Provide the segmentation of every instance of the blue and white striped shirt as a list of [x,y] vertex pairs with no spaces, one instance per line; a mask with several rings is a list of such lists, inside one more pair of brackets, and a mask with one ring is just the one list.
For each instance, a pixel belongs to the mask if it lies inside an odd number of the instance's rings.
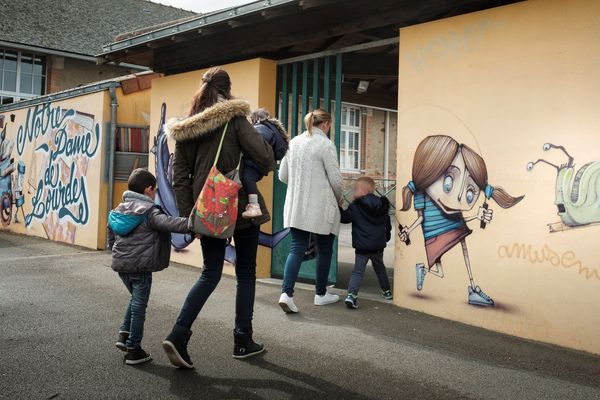
[[423,193],[416,193],[414,197],[414,206],[415,210],[423,210],[423,217],[422,228],[425,240],[433,238],[450,231],[466,227],[463,217],[461,212],[453,215],[446,214],[432,201],[430,197]]

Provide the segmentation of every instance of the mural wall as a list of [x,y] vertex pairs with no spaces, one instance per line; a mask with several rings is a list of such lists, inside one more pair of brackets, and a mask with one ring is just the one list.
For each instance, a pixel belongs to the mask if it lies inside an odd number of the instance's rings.
[[592,0],[538,1],[534,0],[402,29],[400,35],[398,178],[405,188],[398,192],[397,204],[405,204],[396,216],[402,226],[396,248],[395,301],[399,305],[489,329],[600,354],[597,328],[600,324],[600,249],[596,244],[600,232],[600,82],[597,75],[600,68],[600,3]]
[[2,228],[21,233],[37,235],[52,240],[94,248],[102,247],[99,235],[98,219],[106,201],[100,198],[103,191],[102,178],[104,116],[106,100],[103,92],[58,102],[50,102],[8,112],[0,116],[0,220]]

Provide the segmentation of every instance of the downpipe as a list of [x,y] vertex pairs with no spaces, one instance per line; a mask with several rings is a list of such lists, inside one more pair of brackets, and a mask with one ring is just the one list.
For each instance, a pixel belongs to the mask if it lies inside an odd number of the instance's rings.
[[[116,136],[117,122],[116,124],[118,103],[116,92],[116,85],[109,87],[109,90],[111,114],[109,140],[108,169],[108,187],[107,210],[107,216],[112,208],[112,202],[114,190],[114,169]],[[108,248],[108,236],[107,234],[105,248]]]

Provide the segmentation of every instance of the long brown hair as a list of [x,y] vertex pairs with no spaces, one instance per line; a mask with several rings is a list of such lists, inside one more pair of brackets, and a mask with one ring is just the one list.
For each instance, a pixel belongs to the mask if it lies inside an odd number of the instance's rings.
[[[486,164],[482,157],[465,144],[460,144],[451,137],[444,135],[433,135],[425,138],[418,146],[414,156],[412,170],[412,188],[408,185],[403,187],[402,192],[403,206],[401,211],[406,211],[410,208],[413,195],[413,192],[423,192],[444,174],[460,150],[466,167],[474,181],[481,190],[485,191],[488,184],[488,178]],[[522,200],[524,196],[512,197],[503,188],[495,187],[492,192],[491,197],[501,208],[510,208]]]
[[305,125],[308,133],[312,136],[312,132],[313,126],[318,127],[322,124],[326,122],[331,122],[331,114],[321,109],[316,109],[308,113],[304,118]]
[[203,75],[201,85],[199,89],[195,94],[193,98],[189,113],[190,116],[194,115],[214,105],[219,100],[219,96],[225,99],[231,99],[231,81],[227,72],[221,67],[212,67]]

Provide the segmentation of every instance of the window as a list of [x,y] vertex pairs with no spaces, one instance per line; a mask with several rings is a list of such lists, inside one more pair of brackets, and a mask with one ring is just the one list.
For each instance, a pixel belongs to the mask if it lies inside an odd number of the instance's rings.
[[32,98],[41,95],[45,94],[45,81],[46,75],[45,60],[43,57],[29,53],[13,50],[0,49],[0,105],[12,103],[20,100]]
[[361,113],[360,108],[343,105],[341,112],[341,124],[340,147],[340,166],[342,170],[351,171],[360,171],[361,129]]

